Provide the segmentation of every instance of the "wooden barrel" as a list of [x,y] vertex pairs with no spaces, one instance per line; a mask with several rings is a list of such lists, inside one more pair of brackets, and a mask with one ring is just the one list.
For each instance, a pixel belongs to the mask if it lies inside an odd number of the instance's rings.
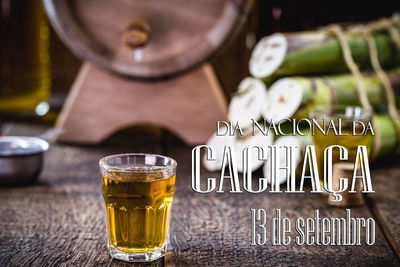
[[[192,67],[206,60],[225,44],[239,28],[246,16],[251,4],[251,0],[130,0],[43,0],[45,8],[51,23],[61,38],[74,53],[81,58],[92,62],[104,68],[125,76],[148,79],[164,77],[179,73]],[[132,42],[138,43],[133,49]]]

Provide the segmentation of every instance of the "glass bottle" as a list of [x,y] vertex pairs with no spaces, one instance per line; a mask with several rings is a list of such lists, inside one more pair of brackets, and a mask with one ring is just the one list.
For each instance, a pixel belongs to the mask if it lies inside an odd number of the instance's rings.
[[31,114],[43,115],[48,111],[48,105],[46,100],[49,95],[51,82],[50,77],[49,48],[49,30],[40,0],[0,0],[0,99],[0,115],[33,115]]

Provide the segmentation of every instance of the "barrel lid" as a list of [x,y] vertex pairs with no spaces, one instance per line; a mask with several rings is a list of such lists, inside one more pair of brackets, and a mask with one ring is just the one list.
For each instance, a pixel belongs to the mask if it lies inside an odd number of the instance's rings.
[[[113,0],[43,0],[45,8],[51,23],[61,38],[77,56],[114,72],[131,77],[148,79],[169,76],[184,71],[204,61],[219,49],[237,30],[247,14],[251,1],[242,0]],[[135,48],[128,41],[140,42]]]

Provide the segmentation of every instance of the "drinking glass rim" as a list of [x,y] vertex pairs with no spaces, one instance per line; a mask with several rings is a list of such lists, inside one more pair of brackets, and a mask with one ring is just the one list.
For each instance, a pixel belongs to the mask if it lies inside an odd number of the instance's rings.
[[[157,154],[149,153],[123,153],[119,154],[115,154],[104,157],[99,160],[99,165],[100,167],[105,169],[105,171],[110,171],[110,170],[114,171],[132,173],[146,172],[147,173],[158,172],[162,171],[161,172],[175,169],[177,165],[177,161],[172,158],[165,156]],[[138,167],[128,167],[112,166],[106,163],[105,161],[112,158],[123,157],[127,157],[129,156],[153,156],[165,159],[171,161],[171,165],[166,166],[152,165],[147,166],[149,167],[144,166]]]
[[[311,108],[310,108],[309,112],[309,116],[311,119],[318,118],[318,115],[326,115],[329,117],[335,117],[349,119],[358,119],[362,120],[371,119],[373,114],[372,113],[372,112],[366,109],[361,106],[355,105],[318,105]],[[347,108],[352,108],[353,110],[356,108],[360,109],[362,111],[359,117],[357,117],[353,114],[349,115],[351,116],[347,118],[345,113],[341,114],[337,112],[331,112],[335,115],[329,115],[327,111],[337,111],[341,110],[345,111],[346,109]]]

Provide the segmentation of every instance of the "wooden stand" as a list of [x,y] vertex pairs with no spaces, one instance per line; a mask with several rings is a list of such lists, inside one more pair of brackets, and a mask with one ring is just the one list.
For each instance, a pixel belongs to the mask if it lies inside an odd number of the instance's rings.
[[227,115],[227,105],[216,77],[211,65],[205,64],[188,73],[171,79],[155,81],[140,81],[123,78],[105,71],[90,63],[85,62],[82,67],[72,87],[69,95],[57,122],[55,126],[63,128],[66,132],[57,140],[67,142],[96,144],[104,140],[112,134],[121,129],[137,124],[151,124],[164,127],[181,137],[189,145],[205,143],[215,130],[217,120],[226,120]]

